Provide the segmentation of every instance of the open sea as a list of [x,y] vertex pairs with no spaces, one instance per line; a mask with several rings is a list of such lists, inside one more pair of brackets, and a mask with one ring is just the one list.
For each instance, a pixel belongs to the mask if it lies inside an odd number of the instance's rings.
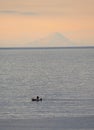
[[[64,49],[64,48],[60,49],[56,48],[52,49],[45,49],[47,48],[41,49],[0,49],[0,119],[30,119],[42,118],[66,117],[81,117],[94,115],[94,48],[68,48]],[[43,98],[43,102],[32,102],[31,99],[32,97],[36,97],[37,95]]]

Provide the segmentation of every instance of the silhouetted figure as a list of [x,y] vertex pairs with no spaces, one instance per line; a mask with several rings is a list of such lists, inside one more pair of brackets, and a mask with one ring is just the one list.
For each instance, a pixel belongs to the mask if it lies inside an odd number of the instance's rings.
[[38,95],[36,99],[39,100],[39,96]]

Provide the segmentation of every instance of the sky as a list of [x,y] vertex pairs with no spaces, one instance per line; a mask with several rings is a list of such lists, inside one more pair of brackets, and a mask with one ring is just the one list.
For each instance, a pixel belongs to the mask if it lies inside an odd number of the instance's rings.
[[[39,39],[47,37],[50,35],[55,34],[53,33],[58,32],[60,33],[73,42],[75,46],[93,46],[94,44],[94,0],[0,0],[0,47],[21,46],[27,46],[31,44],[32,47],[32,42]],[[44,45],[42,44],[38,45],[40,46],[45,46],[45,42]],[[57,45],[58,47],[58,42]]]

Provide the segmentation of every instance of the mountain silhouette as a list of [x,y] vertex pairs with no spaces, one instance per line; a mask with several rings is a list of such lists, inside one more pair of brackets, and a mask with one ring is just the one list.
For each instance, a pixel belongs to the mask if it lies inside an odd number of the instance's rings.
[[32,46],[38,46],[49,47],[47,46],[52,47],[65,46],[71,46],[72,44],[72,42],[67,38],[65,36],[58,32],[56,32],[44,38],[39,39],[34,41],[31,43],[29,44]]

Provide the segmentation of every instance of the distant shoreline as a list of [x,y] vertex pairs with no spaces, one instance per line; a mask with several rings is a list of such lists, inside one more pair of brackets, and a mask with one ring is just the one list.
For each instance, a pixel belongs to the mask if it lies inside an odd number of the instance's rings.
[[7,50],[16,49],[90,49],[88,48],[93,49],[94,49],[94,46],[73,46],[71,47],[0,47],[0,49],[9,49]]

